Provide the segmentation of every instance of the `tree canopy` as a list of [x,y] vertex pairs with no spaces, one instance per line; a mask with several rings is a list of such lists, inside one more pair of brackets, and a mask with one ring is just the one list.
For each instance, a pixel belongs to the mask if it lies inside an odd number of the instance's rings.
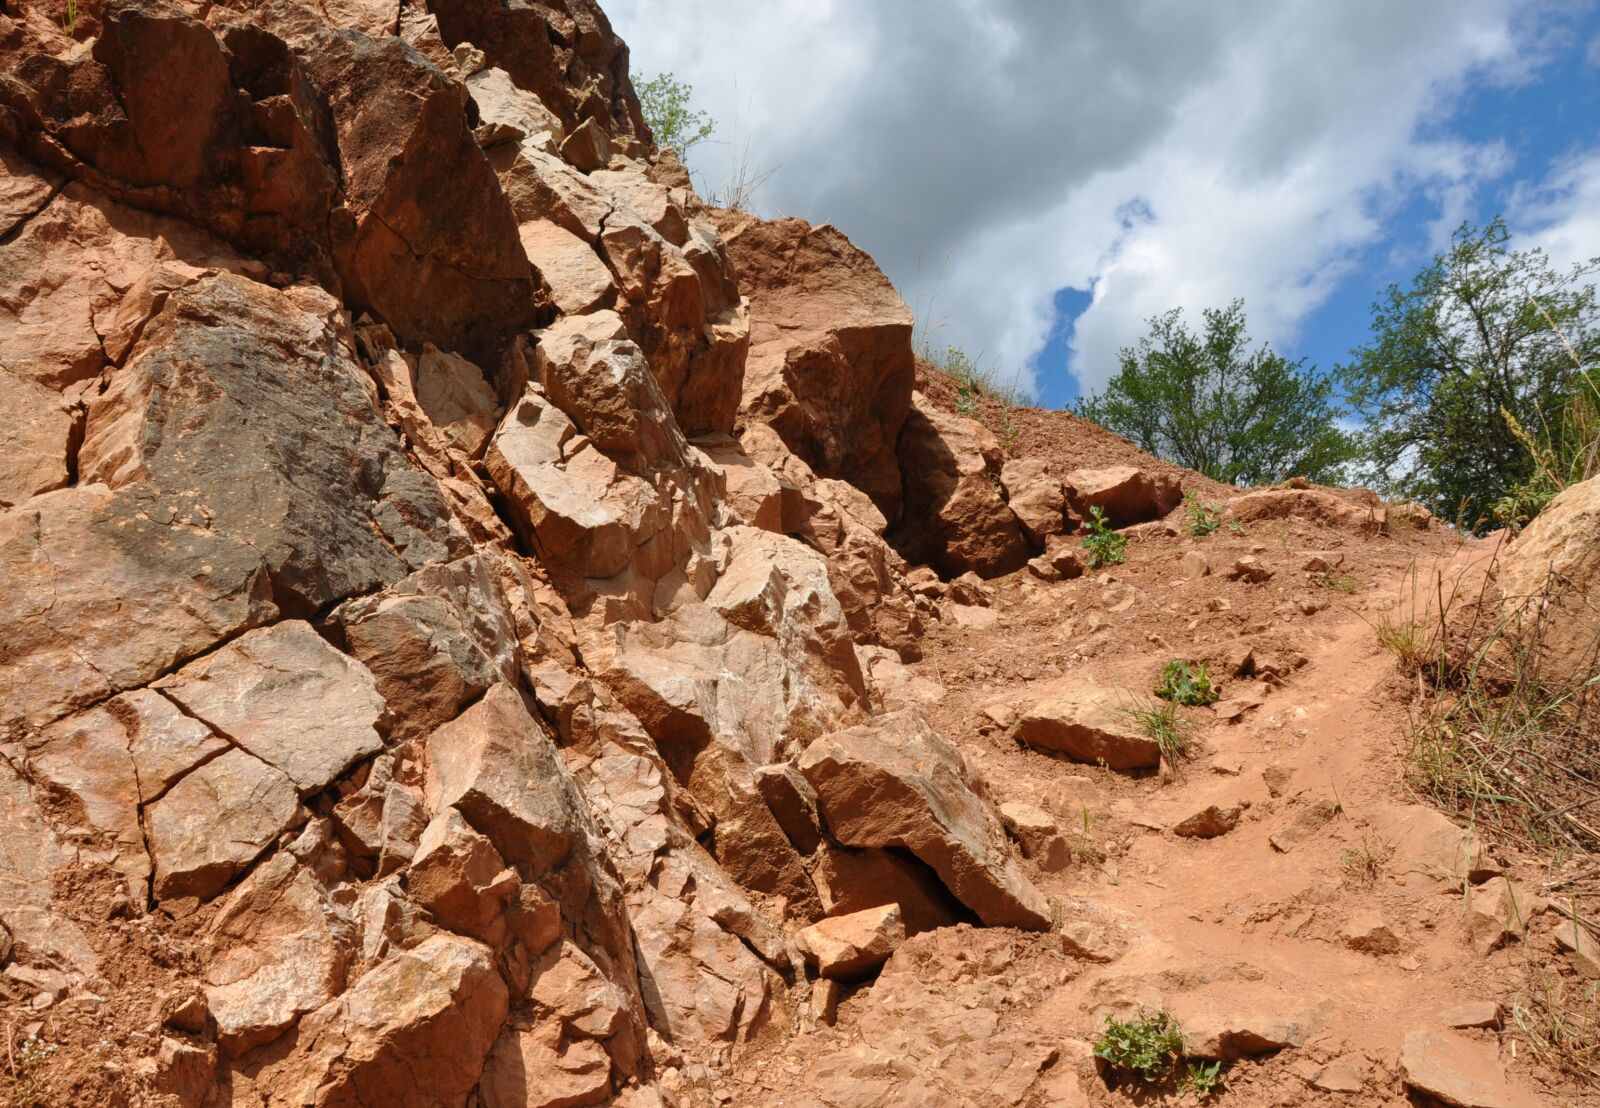
[[1190,330],[1179,308],[1149,319],[1150,333],[1135,347],[1120,351],[1120,369],[1102,392],[1079,400],[1077,413],[1134,441],[1143,450],[1230,484],[1250,485],[1274,483],[1296,474],[1320,481],[1332,480],[1351,455],[1351,442],[1336,424],[1341,411],[1333,398],[1331,381],[1301,361],[1291,361],[1267,347],[1253,347],[1248,336],[1243,302],[1237,299],[1226,308],[1205,310],[1201,332]]
[[657,145],[670,148],[680,155],[711,136],[716,124],[706,112],[694,108],[692,104],[693,86],[676,79],[670,71],[635,83],[635,90],[640,102],[642,114]]
[[1365,421],[1359,440],[1360,478],[1387,492],[1415,498],[1436,514],[1477,527],[1536,476],[1535,440],[1562,454],[1563,412],[1576,392],[1590,387],[1579,371],[1600,353],[1600,328],[1592,279],[1600,267],[1599,259],[1558,272],[1540,250],[1513,251],[1505,222],[1498,218],[1482,229],[1462,224],[1448,247],[1417,275],[1409,289],[1392,284],[1373,306],[1372,337],[1340,371],[1349,402]]

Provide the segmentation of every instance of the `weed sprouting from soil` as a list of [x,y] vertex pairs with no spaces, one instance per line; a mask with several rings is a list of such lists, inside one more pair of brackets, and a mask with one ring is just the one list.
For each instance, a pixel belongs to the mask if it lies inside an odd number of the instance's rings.
[[1177,704],[1170,701],[1159,705],[1145,706],[1132,706],[1124,709],[1139,732],[1159,745],[1162,759],[1170,765],[1176,765],[1189,757],[1192,749],[1192,738],[1197,726],[1194,721],[1181,713]]
[[1126,536],[1112,530],[1103,510],[1098,506],[1092,506],[1089,524],[1090,534],[1084,538],[1084,548],[1088,556],[1088,568],[1096,569],[1111,565],[1122,564],[1126,561]]
[[1185,494],[1185,504],[1189,517],[1188,531],[1192,537],[1203,538],[1212,535],[1220,528],[1222,523],[1220,510],[1216,505],[1201,501],[1191,492]]
[[1157,696],[1172,703],[1192,707],[1212,704],[1220,698],[1220,692],[1211,679],[1208,664],[1203,662],[1196,665],[1182,659],[1171,659],[1164,667],[1161,682],[1155,691]]
[[1359,887],[1369,888],[1376,884],[1395,848],[1391,842],[1364,833],[1359,844],[1341,853],[1341,864],[1347,881]]
[[1170,1085],[1191,1091],[1204,1100],[1221,1084],[1222,1062],[1186,1059],[1183,1033],[1174,1018],[1166,1010],[1153,1013],[1143,1012],[1126,1021],[1107,1015],[1105,1030],[1092,1048],[1094,1055],[1119,1079],[1130,1079],[1142,1086]]
[[1133,1077],[1145,1084],[1152,1084],[1168,1078],[1183,1056],[1183,1037],[1178,1025],[1169,1013],[1162,1011],[1154,1013],[1142,1013],[1130,1020],[1124,1021],[1108,1015],[1105,1030],[1094,1046],[1093,1053],[1114,1070]]

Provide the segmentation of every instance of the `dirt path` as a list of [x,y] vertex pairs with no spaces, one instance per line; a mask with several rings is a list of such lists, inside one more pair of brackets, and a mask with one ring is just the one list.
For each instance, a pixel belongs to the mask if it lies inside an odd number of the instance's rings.
[[[1469,1005],[1507,1005],[1523,977],[1518,944],[1483,953],[1469,920],[1460,864],[1474,841],[1405,789],[1403,690],[1391,657],[1377,646],[1371,623],[1396,606],[1415,570],[1475,555],[1441,532],[1398,540],[1335,534],[1294,522],[1203,541],[1161,533],[1131,545],[1128,565],[1070,582],[1044,584],[1020,575],[989,585],[993,605],[953,607],[928,639],[926,656],[890,682],[902,701],[916,701],[982,772],[996,803],[1030,803],[1050,813],[1073,848],[1074,863],[1053,874],[1030,861],[1029,875],[1062,910],[1062,935],[989,938],[980,929],[931,944],[927,967],[970,960],[990,966],[951,974],[947,988],[892,972],[846,999],[835,1027],[819,1029],[803,1056],[769,1060],[797,1081],[756,1083],[753,1103],[978,1103],[1133,1103],[1096,1079],[1088,1053],[1108,1014],[1167,1008],[1193,1036],[1220,1036],[1240,1055],[1212,1103],[1228,1105],[1406,1104],[1400,1049],[1413,1032],[1446,1033]],[[1217,658],[1242,645],[1288,675],[1272,684],[1230,679],[1225,697],[1255,691],[1262,701],[1231,724],[1199,709],[1193,754],[1178,771],[1135,777],[1021,747],[1007,722],[1066,681],[1148,692],[1169,657]],[[1577,1089],[1541,1091],[1512,1037],[1490,1027],[1453,1031],[1511,1075],[1511,1104],[1600,1104],[1600,1097]],[[983,1078],[943,1080],[952,1040],[980,1071],[988,1054],[1021,1059],[1028,1044],[1057,1043],[1060,1054],[1026,1095],[1009,1088],[1003,1059]],[[937,1069],[919,1099],[902,1099],[891,1076],[875,1087],[873,1065],[894,1074],[892,1053],[912,1060],[905,1075]],[[1212,806],[1239,823],[1213,838],[1181,838],[1171,828]],[[1265,585],[1227,580],[1225,570],[1248,553],[1275,567]],[[1198,546],[1217,572],[1183,581],[1178,560]],[[1306,573],[1309,558],[1331,549],[1334,573]],[[1198,1103],[1193,1093],[1168,1093],[1153,1102]]]

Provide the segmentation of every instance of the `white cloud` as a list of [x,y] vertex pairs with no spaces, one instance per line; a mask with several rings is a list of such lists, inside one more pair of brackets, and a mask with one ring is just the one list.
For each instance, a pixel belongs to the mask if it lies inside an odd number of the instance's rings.
[[1159,0],[774,0],[756,6],[731,0],[608,0],[607,9],[631,48],[636,72],[675,71],[719,122],[721,144],[696,149],[691,166],[715,189],[736,153],[776,170],[758,197],[763,208],[835,223],[876,256],[909,301],[948,318],[942,337],[1023,373],[1051,334],[1053,295],[1064,286],[1094,291],[1073,335],[1071,366],[1042,365],[1040,374],[1074,373],[1091,388],[1109,377],[1117,348],[1137,339],[1146,317],[1177,305],[1196,311],[1244,296],[1255,336],[1282,344],[1326,295],[1360,249],[1381,238],[1384,218],[1420,188],[1436,200],[1444,235],[1478,183],[1505,170],[1505,151],[1441,138],[1435,126],[1469,80],[1521,80],[1531,51],[1530,6],[1510,0],[1349,0],[1232,0],[1201,5]]
[[1575,154],[1558,163],[1545,181],[1537,187],[1515,189],[1508,219],[1520,245],[1535,245],[1543,248],[1558,270],[1585,263],[1600,255],[1600,147]]

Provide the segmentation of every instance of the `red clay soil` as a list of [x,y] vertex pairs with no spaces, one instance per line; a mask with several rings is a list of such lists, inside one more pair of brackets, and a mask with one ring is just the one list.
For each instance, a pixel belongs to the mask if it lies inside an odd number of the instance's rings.
[[[1404,1105],[1430,1103],[1405,1088],[1400,1049],[1412,1032],[1456,1035],[1510,1080],[1508,1104],[1600,1105],[1600,1093],[1540,1062],[1512,1027],[1530,962],[1556,964],[1552,935],[1559,917],[1533,894],[1554,876],[1549,862],[1497,844],[1491,858],[1527,896],[1528,932],[1485,956],[1474,949],[1462,888],[1417,874],[1418,848],[1393,842],[1395,819],[1439,819],[1407,785],[1407,684],[1375,639],[1374,624],[1426,604],[1431,571],[1472,578],[1490,547],[1437,524],[1399,536],[1353,533],[1294,518],[1259,521],[1192,539],[1181,507],[1166,530],[1148,527],[1129,544],[1127,563],[1068,582],[1043,583],[1024,571],[989,583],[992,606],[943,606],[947,618],[931,625],[922,661],[880,676],[902,703],[917,702],[981,772],[996,803],[1026,802],[1049,811],[1073,846],[1073,863],[1056,873],[1026,861],[1029,875],[1095,949],[1089,957],[1059,936],[990,929],[934,932],[915,941],[924,971],[904,973],[900,955],[872,986],[847,990],[835,1025],[793,1042],[775,1038],[696,1087],[740,1105],[915,1104],[930,1088],[980,1104]],[[1159,774],[1129,775],[1026,747],[1009,722],[1057,687],[1080,683],[1149,694],[1171,658],[1210,662],[1226,698],[1260,699],[1231,723],[1209,707],[1184,710],[1193,727],[1189,755]],[[1183,1090],[1112,1090],[1089,1054],[1108,1014],[1169,1008],[1189,1030],[1217,1027],[1294,1037],[1293,1048],[1230,1061],[1211,1100]],[[1022,409],[1019,453],[1049,452],[1075,466],[1153,463],[1128,442],[1065,413]],[[1179,837],[1173,826],[1211,806],[1241,810],[1238,825],[1213,839]],[[1446,1032],[1445,1012],[1485,1000],[1499,1005],[1499,1026]],[[1268,681],[1231,677],[1226,665],[1244,647],[1285,673]],[[1274,571],[1264,584],[1229,579],[1229,567],[1251,555]],[[1006,1091],[1018,1068],[1047,1075],[1019,1100]],[[1221,501],[1231,491],[1184,471],[1185,488]],[[1210,575],[1185,580],[1179,561],[1192,550],[1206,557]],[[924,377],[918,386],[953,407],[948,380]],[[1311,829],[1293,843],[1297,822]]]

